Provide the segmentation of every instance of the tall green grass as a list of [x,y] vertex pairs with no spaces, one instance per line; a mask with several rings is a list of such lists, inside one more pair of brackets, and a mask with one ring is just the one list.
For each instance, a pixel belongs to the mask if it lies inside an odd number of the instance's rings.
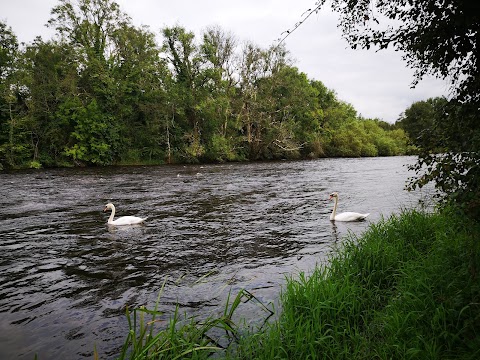
[[[127,316],[130,329],[118,360],[128,359],[132,360],[161,359],[171,360],[182,359],[206,359],[215,354],[219,356],[224,352],[226,347],[220,343],[230,344],[238,340],[241,327],[233,321],[234,314],[239,306],[243,303],[251,301],[269,314],[267,318],[272,315],[272,311],[266,307],[252,294],[245,290],[241,290],[231,301],[229,296],[222,314],[218,316],[210,316],[200,320],[194,316],[181,315],[178,306],[168,320],[166,326],[159,324],[158,317],[163,317],[163,313],[158,310],[158,306],[164,286],[159,293],[154,309],[150,310],[144,307],[139,308],[132,311],[127,310]],[[96,351],[94,359],[98,358]]]
[[272,323],[267,331],[252,335],[244,339],[230,358],[243,359],[480,359],[480,242],[478,225],[466,220],[452,210],[436,214],[427,214],[414,211],[406,211],[400,215],[370,226],[369,230],[360,238],[351,237],[331,259],[328,266],[316,268],[312,274],[289,279],[282,295],[282,313],[278,322]]
[[[277,319],[255,332],[242,332],[231,318],[244,299],[252,299],[253,295],[243,290],[227,305],[222,315],[203,320],[181,317],[177,308],[168,325],[159,331],[155,327],[158,310],[138,309],[129,314],[130,328],[120,359],[205,359],[209,358],[248,359],[480,359],[480,226],[452,210],[433,214],[409,211],[374,224],[359,238],[351,235],[332,256],[326,266],[319,266],[311,273],[288,278],[280,299],[282,312]],[[228,340],[228,347],[220,346],[218,340],[210,336],[213,330],[222,330]],[[146,315],[152,318],[148,321],[144,320]]]

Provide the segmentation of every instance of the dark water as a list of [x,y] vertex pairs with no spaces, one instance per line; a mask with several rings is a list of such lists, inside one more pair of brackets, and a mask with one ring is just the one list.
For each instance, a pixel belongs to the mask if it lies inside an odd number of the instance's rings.
[[[229,291],[235,294],[243,287],[265,304],[275,303],[286,275],[310,270],[318,263],[324,261],[332,246],[348,232],[361,233],[369,223],[330,223],[328,216],[332,209],[327,195],[335,190],[340,193],[339,211],[371,212],[370,221],[376,221],[404,207],[416,206],[423,193],[406,193],[403,188],[409,174],[403,165],[415,159],[405,157],[358,159],[327,159],[314,161],[196,166],[134,167],[42,170],[0,174],[0,359],[33,359],[36,352],[40,359],[75,359],[92,358],[94,344],[103,358],[115,358],[128,331],[124,307],[153,306],[164,281],[165,289],[160,302],[160,309],[170,312],[178,301],[182,311],[201,314],[221,313]],[[145,226],[111,229],[106,224],[108,215],[102,212],[104,204],[111,201],[117,206],[117,216],[127,215],[148,216]],[[263,314],[245,306],[244,314],[250,321],[258,321]]]

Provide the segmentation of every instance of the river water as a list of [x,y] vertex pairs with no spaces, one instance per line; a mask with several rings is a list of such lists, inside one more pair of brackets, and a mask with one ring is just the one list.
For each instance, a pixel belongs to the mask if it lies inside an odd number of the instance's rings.
[[[357,159],[325,159],[310,161],[177,166],[90,168],[37,170],[0,173],[0,359],[32,359],[36,353],[40,360],[92,358],[94,345],[102,358],[114,359],[128,332],[125,309],[145,305],[152,308],[161,288],[166,283],[159,303],[167,318],[178,302],[181,312],[200,315],[221,313],[229,292],[234,295],[245,288],[267,307],[273,307],[287,276],[310,271],[318,263],[324,262],[333,247],[349,233],[360,234],[369,224],[404,208],[416,206],[425,196],[422,192],[409,193],[403,190],[407,177],[412,176],[403,165],[416,161],[412,156]],[[333,204],[327,200],[331,191],[340,192],[339,211],[371,212],[367,222],[331,224],[329,217]],[[108,214],[101,212],[106,202],[114,202],[118,215],[149,216],[144,226],[112,228],[106,225]],[[258,305],[246,303],[240,306],[239,314],[249,322],[258,323],[266,314]]]

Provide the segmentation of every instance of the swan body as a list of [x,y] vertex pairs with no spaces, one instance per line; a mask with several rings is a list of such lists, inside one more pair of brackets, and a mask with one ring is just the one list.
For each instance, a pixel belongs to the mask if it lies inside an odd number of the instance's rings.
[[330,200],[333,199],[335,200],[334,207],[332,212],[330,216],[330,220],[333,221],[342,221],[346,222],[359,221],[365,220],[366,217],[370,215],[369,213],[361,214],[363,213],[349,212],[345,212],[337,214],[336,213],[338,202],[338,194],[337,192],[333,192],[330,196]]
[[109,209],[111,209],[111,214],[108,220],[108,224],[111,225],[121,226],[124,225],[130,225],[139,224],[145,221],[148,218],[142,218],[134,216],[127,216],[121,217],[115,220],[113,220],[113,219],[115,215],[115,207],[112,203],[108,203],[103,211],[105,212]]

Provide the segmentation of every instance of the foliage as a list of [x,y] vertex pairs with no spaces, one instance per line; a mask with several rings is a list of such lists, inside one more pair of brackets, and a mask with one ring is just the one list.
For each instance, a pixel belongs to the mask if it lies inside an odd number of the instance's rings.
[[16,70],[15,61],[17,59],[18,45],[17,39],[11,28],[7,26],[4,22],[0,22],[0,115],[0,170],[3,166],[14,166],[18,160],[18,148],[24,147],[21,141],[15,138],[18,120],[16,118],[19,114],[16,112],[18,103],[16,100],[14,82],[13,76]]
[[[411,68],[415,69],[416,83],[424,76],[428,74],[450,79],[453,88],[458,98],[465,101],[474,102],[480,100],[480,86],[478,70],[478,63],[477,38],[480,16],[478,12],[476,2],[472,0],[434,2],[427,0],[417,0],[406,2],[402,0],[386,1],[358,0],[352,1],[334,0],[331,7],[340,14],[340,26],[345,37],[352,47],[385,49],[390,46],[404,54],[403,58]],[[325,1],[320,1],[318,7],[322,6]]]
[[402,129],[388,130],[384,130],[379,124],[378,120],[372,120],[369,119],[360,121],[352,121],[345,124],[337,130],[332,131],[332,139],[329,144],[329,149],[327,153],[332,156],[351,157],[388,156],[406,154],[408,138]]
[[76,162],[84,162],[103,165],[111,164],[112,158],[112,143],[111,141],[112,137],[109,133],[109,120],[101,113],[95,100],[85,106],[78,101],[77,97],[62,105],[57,116],[65,122],[71,120],[74,125],[74,129],[71,134],[70,145],[65,148],[65,154],[70,157]]
[[417,172],[418,178],[412,180],[408,186],[412,189],[423,186],[433,180],[437,189],[442,191],[439,195],[444,202],[453,201],[461,205],[467,214],[475,218],[480,218],[480,130],[477,125],[478,121],[477,110],[471,109],[471,105],[458,103],[453,101],[444,104],[441,112],[437,113],[432,127],[424,129],[417,141],[420,148],[419,161],[412,168]]
[[142,306],[132,311],[127,308],[126,313],[130,330],[123,345],[119,360],[128,359],[184,359],[188,358],[195,359],[208,359],[213,354],[220,354],[237,339],[242,328],[239,324],[235,323],[234,316],[239,306],[247,302],[251,302],[265,311],[266,319],[273,315],[272,311],[258,300],[255,296],[246,290],[240,290],[232,301],[229,294],[222,315],[210,315],[204,319],[200,319],[194,316],[180,315],[179,305],[167,320],[165,314],[158,310],[160,300],[166,280],[162,286],[153,310]]
[[84,59],[87,63],[96,60],[103,61],[107,55],[108,48],[117,29],[124,24],[129,22],[129,18],[125,14],[121,12],[118,4],[112,0],[59,0],[60,4],[54,7],[51,11],[52,18],[48,21],[48,25],[56,29],[59,35],[71,43],[74,47],[78,47],[86,58]]
[[48,166],[52,166],[71,162],[65,157],[64,149],[73,130],[72,119],[61,119],[55,115],[64,103],[70,99],[77,96],[78,90],[78,71],[76,63],[77,54],[71,46],[55,42],[44,42],[38,37],[32,45],[28,46],[24,53],[24,75],[25,83],[29,90],[28,109],[28,116],[30,120],[30,127],[33,151],[33,160],[38,161]]
[[0,52],[0,79],[3,81],[7,79],[10,74],[14,71],[14,64],[18,48],[18,44],[17,39],[11,28],[7,26],[7,24],[3,22],[0,22],[0,45],[1,43]]
[[[437,121],[443,112],[444,109],[448,102],[447,98],[440,97],[436,98],[431,98],[424,101],[419,101],[414,103],[402,113],[399,120],[395,124],[409,134],[410,139],[415,146],[422,146],[422,138],[425,139],[424,132],[433,130]],[[430,133],[429,136],[434,135]]]
[[157,45],[155,35],[146,27],[133,26],[130,19],[114,0],[60,0],[52,10],[48,25],[56,30],[58,36],[53,40],[45,41],[40,38],[19,48],[13,31],[1,22],[0,30],[2,49],[0,56],[0,167],[96,165],[140,163],[149,164],[184,162],[215,162],[257,160],[314,158],[322,156],[361,156],[396,155],[405,153],[403,134],[378,121],[359,118],[351,105],[337,99],[335,92],[326,88],[321,81],[310,79],[293,65],[287,50],[279,45],[263,49],[250,42],[239,46],[234,36],[217,27],[209,27],[199,37],[179,25],[161,29],[162,42]]
[[[418,173],[417,179],[413,179],[410,187],[421,186],[430,181],[435,182],[437,188],[443,191],[443,200],[464,204],[474,217],[480,213],[480,189],[478,180],[480,157],[480,150],[478,143],[480,132],[478,117],[480,106],[479,38],[480,34],[480,14],[477,10],[477,4],[474,0],[448,1],[415,0],[411,1],[334,0],[331,4],[332,9],[340,15],[339,25],[352,48],[368,49],[374,47],[380,50],[392,47],[397,51],[401,51],[408,66],[415,70],[414,86],[426,75],[433,75],[450,81],[452,98],[448,103],[445,99],[426,100],[415,104],[405,112],[402,126],[414,139],[415,144],[419,146],[419,162],[414,168]],[[327,1],[321,0],[316,3],[310,14],[319,10]]]

